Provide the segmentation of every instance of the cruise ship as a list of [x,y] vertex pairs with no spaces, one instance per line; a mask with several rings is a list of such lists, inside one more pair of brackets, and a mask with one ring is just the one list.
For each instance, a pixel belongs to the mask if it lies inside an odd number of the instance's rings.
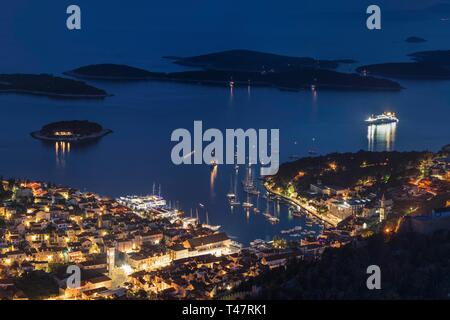
[[375,115],[370,116],[369,118],[365,120],[368,125],[378,125],[383,124],[394,123],[399,122],[399,119],[397,118],[395,113],[391,112],[384,112],[383,114],[374,116]]

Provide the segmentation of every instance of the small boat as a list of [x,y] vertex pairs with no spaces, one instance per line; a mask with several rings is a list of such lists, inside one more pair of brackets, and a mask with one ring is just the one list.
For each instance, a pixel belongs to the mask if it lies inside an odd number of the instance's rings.
[[261,245],[266,243],[264,240],[260,239],[255,239],[255,240],[250,242],[251,247],[252,246],[256,246]]
[[249,195],[247,193],[247,198],[245,202],[242,203],[242,206],[245,208],[252,208],[253,206],[253,205],[250,201]]
[[272,215],[268,212],[267,212],[263,214],[269,222],[274,223],[278,223],[280,221],[279,218],[276,217]]
[[242,203],[242,206],[245,208],[252,208],[253,206],[253,204],[249,202],[246,201]]
[[229,202],[230,206],[235,207],[235,206],[239,206],[240,204],[239,200],[238,202],[237,199],[231,199]]
[[272,216],[267,218],[270,223],[275,224],[279,223],[280,219],[276,217]]
[[302,229],[302,227],[300,226],[296,226],[290,229],[284,230],[281,231],[282,234],[289,234],[295,232],[301,231]]
[[202,224],[202,227],[205,228],[209,229],[213,231],[218,231],[221,227],[220,225],[216,225]]
[[261,193],[260,192],[254,182],[253,174],[252,170],[251,165],[248,165],[245,179],[242,182],[243,188],[245,193],[254,195],[258,195]]
[[293,212],[292,210],[292,215],[296,217],[301,217],[305,215],[302,211],[298,210],[294,210]]

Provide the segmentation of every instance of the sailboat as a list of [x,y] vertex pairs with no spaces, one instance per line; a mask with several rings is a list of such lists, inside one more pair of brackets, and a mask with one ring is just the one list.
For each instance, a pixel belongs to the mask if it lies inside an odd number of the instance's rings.
[[230,182],[230,190],[228,194],[227,193],[227,198],[230,199],[235,198],[236,196],[236,194],[233,189],[233,178],[231,175]]
[[270,223],[275,224],[279,222],[279,218],[278,218],[274,216],[270,213],[269,201],[269,197],[267,197],[267,201],[266,208],[265,212],[263,214]]
[[233,184],[233,177],[231,177],[231,181],[233,190],[231,191],[230,189],[230,193],[227,195],[229,202],[229,203],[232,207],[240,205],[240,204],[237,193],[237,182],[236,184],[238,177],[238,166],[235,170],[234,187]]
[[242,206],[245,208],[249,208],[253,207],[253,205],[250,201],[249,194],[247,194],[247,200],[244,202],[243,202]]
[[250,163],[247,167],[246,176],[244,180],[243,179],[243,184],[244,192],[249,193],[247,194],[259,195],[260,192],[259,191],[255,185],[254,183],[253,174],[251,167],[251,165]]

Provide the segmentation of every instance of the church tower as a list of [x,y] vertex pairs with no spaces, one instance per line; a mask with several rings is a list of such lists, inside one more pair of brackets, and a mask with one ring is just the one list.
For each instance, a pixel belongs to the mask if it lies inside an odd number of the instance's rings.
[[112,277],[115,266],[115,247],[108,247],[107,250],[107,261],[109,277]]
[[379,216],[379,222],[381,222],[385,220],[387,218],[386,213],[386,201],[384,193],[380,201]]

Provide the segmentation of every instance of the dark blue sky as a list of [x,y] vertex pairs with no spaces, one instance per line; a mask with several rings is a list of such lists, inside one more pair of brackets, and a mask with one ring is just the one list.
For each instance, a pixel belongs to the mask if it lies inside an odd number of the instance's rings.
[[[0,72],[46,71],[53,72],[62,68],[76,67],[80,64],[105,62],[130,63],[140,66],[160,69],[164,66],[157,65],[162,55],[190,55],[235,48],[242,48],[296,55],[306,55],[327,58],[355,58],[370,57],[371,52],[379,51],[391,58],[389,45],[394,41],[401,41],[405,36],[416,35],[436,39],[429,42],[430,48],[447,48],[447,34],[441,34],[448,25],[440,22],[438,18],[450,16],[450,0],[262,0],[254,1],[232,0],[173,0],[169,1],[115,0],[104,1],[96,0],[15,0],[2,3],[0,10]],[[369,4],[379,4],[383,11],[383,31],[370,34],[365,27],[366,9]],[[66,9],[69,4],[79,4],[82,10],[82,32],[72,32],[65,28]],[[438,15],[430,24],[422,8],[430,8],[440,3],[447,3],[447,9],[435,9],[433,14]],[[416,12],[414,17],[406,17],[409,23],[403,23],[404,12]],[[380,51],[375,44],[384,46]],[[401,21],[396,26],[391,21]],[[401,49],[407,53],[408,48]]]

